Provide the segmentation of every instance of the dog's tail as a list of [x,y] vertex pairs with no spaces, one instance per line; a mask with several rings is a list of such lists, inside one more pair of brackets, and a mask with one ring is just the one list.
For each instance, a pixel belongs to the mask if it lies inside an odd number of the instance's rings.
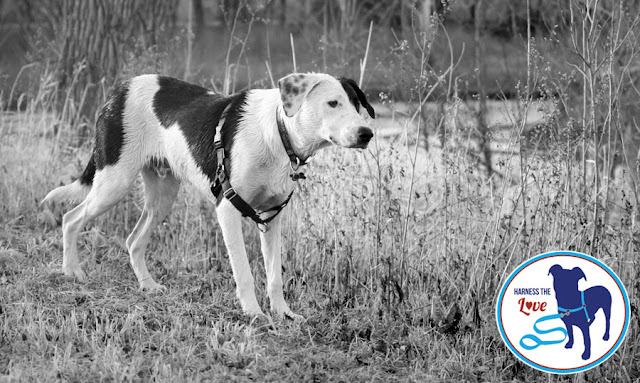
[[91,189],[96,170],[95,161],[95,153],[93,153],[85,169],[82,174],[77,180],[70,184],[59,187],[49,192],[40,205],[51,203],[56,203],[64,201],[76,202],[80,202],[85,199]]

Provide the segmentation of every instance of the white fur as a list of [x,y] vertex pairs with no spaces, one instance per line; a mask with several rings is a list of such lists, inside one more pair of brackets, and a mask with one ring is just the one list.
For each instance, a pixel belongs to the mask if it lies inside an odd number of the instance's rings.
[[[43,201],[59,201],[64,199],[83,200],[78,206],[63,216],[64,257],[62,269],[65,274],[83,280],[87,277],[80,267],[76,245],[79,232],[88,221],[112,207],[126,195],[138,173],[142,172],[145,188],[145,204],[141,217],[126,242],[134,271],[142,289],[160,290],[165,288],[155,282],[147,269],[144,257],[145,248],[153,229],[170,211],[182,180],[190,182],[212,202],[216,200],[210,191],[211,182],[196,164],[183,133],[177,123],[169,127],[163,127],[153,111],[153,97],[159,89],[157,75],[143,75],[131,80],[125,104],[124,119],[125,140],[118,163],[96,171],[91,189],[77,182],[51,191]],[[321,74],[306,74],[307,81],[313,82],[313,90],[295,97],[296,112],[288,118],[284,112],[279,89],[253,90],[247,93],[245,113],[240,118],[231,157],[231,180],[234,188],[243,199],[258,211],[280,204],[296,186],[290,175],[290,161],[283,146],[277,127],[277,113],[282,117],[296,153],[305,158],[312,155],[319,149],[332,143],[353,148],[357,143],[357,129],[367,124],[350,103],[340,83],[332,76]],[[216,210],[230,260],[242,309],[249,315],[258,315],[263,313],[255,296],[254,280],[249,266],[242,231],[241,214],[224,198]],[[302,318],[292,312],[283,298],[281,268],[281,217],[276,217],[269,225],[269,230],[260,236],[267,277],[267,288],[272,312],[279,316]],[[166,159],[171,171],[161,176],[145,165],[154,157]],[[329,107],[327,101],[338,100],[339,106]]]

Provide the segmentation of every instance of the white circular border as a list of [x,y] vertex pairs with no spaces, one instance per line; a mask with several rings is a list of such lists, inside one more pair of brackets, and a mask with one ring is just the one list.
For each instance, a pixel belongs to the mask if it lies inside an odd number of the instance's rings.
[[[510,275],[504,283],[498,298],[496,310],[496,320],[499,331],[503,341],[514,355],[531,367],[535,368],[542,371],[558,374],[570,374],[585,371],[594,367],[600,364],[610,357],[619,347],[625,338],[628,328],[630,320],[630,307],[629,298],[625,288],[618,276],[606,265],[600,261],[586,254],[570,251],[555,251],[541,254],[524,262],[515,270]],[[626,314],[622,332],[618,340],[608,353],[596,360],[582,367],[570,369],[555,369],[541,366],[531,361],[515,349],[513,345],[508,341],[502,325],[501,316],[501,303],[507,287],[516,275],[531,264],[542,259],[554,256],[560,256],[563,255],[578,257],[594,263],[603,268],[615,281],[618,285],[623,296]]]

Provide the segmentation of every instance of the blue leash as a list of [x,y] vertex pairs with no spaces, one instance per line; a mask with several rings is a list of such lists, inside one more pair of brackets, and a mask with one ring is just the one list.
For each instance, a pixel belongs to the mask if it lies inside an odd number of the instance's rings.
[[[572,313],[584,310],[588,323],[590,320],[584,299],[584,291],[581,291],[581,296],[582,306],[574,309],[565,309],[558,306],[559,313],[546,316],[540,318],[534,323],[533,328],[536,333],[540,335],[547,334],[553,332],[562,332],[564,337],[560,340],[550,340],[546,341],[542,340],[537,336],[532,334],[528,334],[523,336],[520,341],[520,346],[527,350],[532,350],[542,345],[550,345],[564,342],[567,336],[567,332],[565,328],[561,327],[557,327],[546,330],[537,328],[538,324],[548,320],[557,319],[570,315]],[[527,345],[523,342],[526,338],[536,343],[532,346]]]

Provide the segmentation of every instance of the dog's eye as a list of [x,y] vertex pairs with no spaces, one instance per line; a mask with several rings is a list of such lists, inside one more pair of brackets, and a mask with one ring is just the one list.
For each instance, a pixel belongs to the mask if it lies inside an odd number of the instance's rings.
[[338,101],[334,100],[330,101],[329,100],[328,104],[330,107],[334,108],[338,105]]

